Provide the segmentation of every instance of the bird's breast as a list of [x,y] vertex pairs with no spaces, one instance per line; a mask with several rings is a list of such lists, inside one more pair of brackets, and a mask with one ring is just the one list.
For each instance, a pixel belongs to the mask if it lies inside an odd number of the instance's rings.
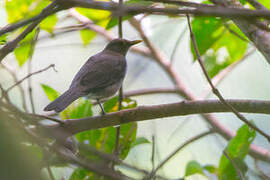
[[123,79],[119,81],[118,82],[113,84],[109,86],[104,88],[96,89],[95,91],[91,91],[86,97],[90,99],[105,99],[111,97],[116,94],[116,93],[120,88],[122,84],[123,80]]

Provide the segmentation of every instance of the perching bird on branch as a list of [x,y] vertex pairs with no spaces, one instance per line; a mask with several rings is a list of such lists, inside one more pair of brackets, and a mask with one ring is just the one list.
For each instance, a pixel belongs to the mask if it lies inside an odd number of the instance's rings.
[[128,50],[132,46],[142,41],[140,40],[131,41],[123,39],[115,39],[108,43],[104,50],[89,58],[87,62],[83,65],[79,71],[75,76],[68,90],[63,94],[48,105],[44,109],[44,111],[49,111],[53,110],[57,112],[61,112],[69,105],[78,98],[83,96],[87,96],[88,98],[97,100],[104,114],[105,112],[101,104],[100,105],[100,100],[113,96],[120,88],[126,73],[126,60],[125,56]]

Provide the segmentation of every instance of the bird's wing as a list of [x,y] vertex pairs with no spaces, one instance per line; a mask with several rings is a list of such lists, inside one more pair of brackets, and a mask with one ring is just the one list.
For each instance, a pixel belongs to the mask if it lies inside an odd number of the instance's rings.
[[78,81],[82,91],[87,92],[101,88],[104,88],[113,84],[119,81],[124,78],[126,71],[126,63],[125,58],[124,56],[112,53],[101,53],[99,54],[91,57],[88,61],[81,69],[75,77],[74,80]]

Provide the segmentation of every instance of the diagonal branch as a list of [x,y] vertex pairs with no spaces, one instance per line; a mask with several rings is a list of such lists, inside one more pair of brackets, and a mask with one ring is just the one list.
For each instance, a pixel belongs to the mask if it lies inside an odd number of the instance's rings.
[[190,32],[190,36],[192,41],[193,46],[195,50],[198,61],[207,80],[212,89],[213,93],[218,97],[223,104],[233,112],[236,116],[250,127],[257,131],[258,132],[262,135],[270,142],[270,136],[260,129],[255,125],[249,121],[241,114],[230,104],[227,102],[226,101],[218,90],[213,84],[209,76],[201,58],[197,45],[191,26],[189,15],[187,15],[188,24]]
[[51,68],[55,68],[55,64],[52,64],[47,67],[42,69],[29,74],[25,77],[18,81],[13,85],[6,90],[8,92],[13,89],[13,88],[17,86],[25,80],[32,76],[43,72]]
[[44,19],[50,15],[57,10],[60,10],[59,6],[58,8],[56,2],[52,2],[52,3],[45,8],[44,8],[40,14],[40,18],[39,18],[31,24],[19,35],[13,40],[9,42],[3,47],[0,50],[0,62],[2,61],[4,57],[14,50],[20,41],[24,39],[30,32],[32,32],[35,27]]
[[160,168],[161,168],[172,158],[180,151],[188,145],[208,135],[214,133],[214,132],[210,130],[210,131],[205,132],[193,137],[194,138],[192,138],[188,140],[184,143],[182,144],[177,148],[168,156],[151,172],[149,179],[150,179],[155,176],[155,175]]
[[[170,62],[161,52],[161,51],[156,48],[151,42],[145,34],[140,25],[139,22],[134,19],[131,20],[133,21],[130,21],[134,28],[138,31],[145,43],[148,47],[152,54],[153,59],[159,64],[168,75],[174,83],[179,92],[178,94],[184,97],[189,100],[197,100],[196,96],[192,94],[192,92],[188,90],[179,76],[174,69],[168,62]],[[202,117],[220,134],[226,139],[231,139],[235,134],[235,133],[218,121],[213,115],[209,114],[202,114]],[[254,157],[261,158],[259,159],[264,159],[265,155],[270,153],[269,151],[261,147],[251,144],[250,149],[250,154]]]

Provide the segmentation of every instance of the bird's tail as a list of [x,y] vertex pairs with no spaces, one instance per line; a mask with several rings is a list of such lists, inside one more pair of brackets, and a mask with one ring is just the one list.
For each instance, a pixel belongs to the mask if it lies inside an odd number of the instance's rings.
[[44,108],[44,111],[48,111],[55,110],[56,112],[60,112],[62,111],[69,105],[74,101],[80,97],[81,95],[74,89],[70,89],[68,90],[63,94],[56,99]]

